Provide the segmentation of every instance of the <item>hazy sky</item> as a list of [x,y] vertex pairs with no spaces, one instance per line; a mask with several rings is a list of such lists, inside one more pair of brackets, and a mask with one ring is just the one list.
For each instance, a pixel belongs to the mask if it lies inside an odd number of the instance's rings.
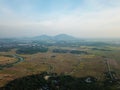
[[112,37],[117,38],[115,37],[120,37],[120,0],[0,0],[0,37],[20,37],[37,36],[42,34],[53,35],[64,33],[72,35],[78,37],[83,37],[81,38],[89,37],[93,38],[94,37]]

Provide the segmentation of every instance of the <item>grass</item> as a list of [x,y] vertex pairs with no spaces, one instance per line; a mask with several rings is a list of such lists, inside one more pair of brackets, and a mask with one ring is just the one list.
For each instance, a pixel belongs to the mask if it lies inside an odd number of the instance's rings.
[[9,63],[15,62],[17,60],[14,58],[10,57],[0,56],[0,64],[3,65]]
[[[103,74],[106,70],[106,68],[104,60],[105,59],[101,56],[107,56],[105,57],[111,58],[110,64],[113,70],[118,74],[118,75],[120,79],[120,54],[119,56],[120,51],[120,47],[113,47],[111,46],[107,47],[108,50],[109,49],[113,51],[106,51],[92,50],[92,48],[96,48],[98,47],[88,46],[84,46],[78,47],[75,49],[80,50],[84,50],[90,53],[86,55],[84,54],[79,55],[67,53],[66,54],[52,53],[52,49],[56,48],[58,48],[53,46],[52,48],[51,46],[49,52],[45,53],[40,53],[29,55],[19,55],[23,57],[24,57],[25,61],[17,64],[12,67],[4,69],[0,71],[0,86],[2,86],[6,84],[7,82],[12,80],[16,78],[22,77],[28,75],[36,74],[40,73],[49,69],[49,65],[52,65],[54,68],[54,72],[59,73],[57,74],[63,73],[70,74],[73,76],[77,77],[90,76],[88,75],[94,76],[99,79],[102,80],[104,76],[103,75]],[[15,54],[15,51],[13,50],[10,52],[6,52],[0,53],[0,55],[13,54]],[[1,60],[5,62],[6,61],[11,58],[7,57],[0,56]],[[60,47],[63,49],[71,49],[73,48],[67,47]],[[101,48],[105,49],[107,48],[106,47],[101,47]],[[5,75],[8,75],[8,77],[5,77]],[[54,56],[56,57],[51,57]],[[70,73],[73,72],[72,74]]]

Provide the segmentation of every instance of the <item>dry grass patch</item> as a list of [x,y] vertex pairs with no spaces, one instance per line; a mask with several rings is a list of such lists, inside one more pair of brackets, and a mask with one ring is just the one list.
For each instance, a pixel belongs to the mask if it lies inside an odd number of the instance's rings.
[[11,57],[0,56],[0,64],[4,64],[11,63],[16,61],[16,59]]

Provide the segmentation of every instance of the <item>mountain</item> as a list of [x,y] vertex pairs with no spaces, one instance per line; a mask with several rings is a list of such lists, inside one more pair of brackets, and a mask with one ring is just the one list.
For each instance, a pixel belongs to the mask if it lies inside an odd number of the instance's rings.
[[43,40],[41,41],[48,40],[52,40],[53,38],[53,37],[46,35],[43,35],[39,36],[33,37],[33,39],[38,40]]
[[66,34],[58,34],[60,35],[53,36],[43,35],[34,37],[34,40],[40,40],[45,41],[47,40],[52,41],[50,40],[59,41],[67,41],[74,40],[78,39],[74,37]]
[[76,38],[72,36],[65,34],[60,34],[55,36],[54,35],[54,39],[59,40],[65,40],[63,41],[68,40],[75,40]]

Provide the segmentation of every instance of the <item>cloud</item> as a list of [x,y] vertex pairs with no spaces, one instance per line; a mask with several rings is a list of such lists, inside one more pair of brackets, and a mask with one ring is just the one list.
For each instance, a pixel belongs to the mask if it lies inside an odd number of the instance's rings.
[[[20,12],[18,11],[13,10],[12,8],[7,8],[11,6],[5,6],[5,8],[1,7],[0,8],[0,13],[3,14],[4,14],[1,19],[0,24],[0,31],[1,37],[4,36],[12,37],[17,36],[33,36],[43,34],[50,34],[52,35],[60,33],[65,33],[73,35],[79,37],[119,37],[120,35],[120,12],[120,1],[118,0],[84,0],[82,7],[81,5],[76,6],[75,8],[70,10],[69,8],[70,8],[72,4],[67,4],[67,8],[64,10],[56,11],[57,9],[47,13],[47,14],[40,11],[33,11],[31,4],[26,4],[29,6],[27,6],[29,10],[23,10],[26,6],[21,4],[21,6],[23,6]],[[25,14],[25,11],[29,11],[27,12]]]

